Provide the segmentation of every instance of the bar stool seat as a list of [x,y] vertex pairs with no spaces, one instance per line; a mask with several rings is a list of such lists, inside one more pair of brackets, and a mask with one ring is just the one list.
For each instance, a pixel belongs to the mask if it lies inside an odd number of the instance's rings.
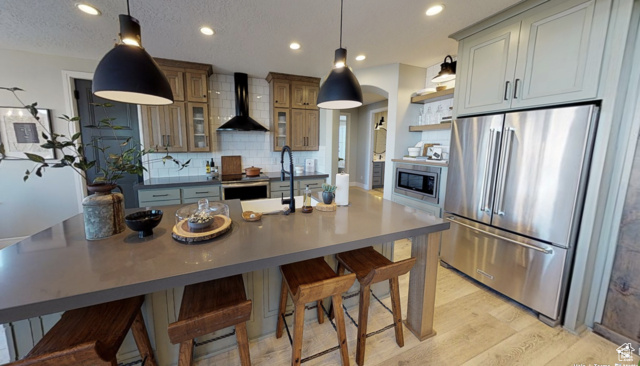
[[251,318],[252,300],[247,300],[242,275],[238,275],[186,286],[183,294],[178,321],[170,324],[168,330],[170,341],[174,344],[180,343],[179,366],[192,365],[193,355],[194,338],[202,336],[233,325],[235,326],[237,342],[242,366],[251,366],[246,322]]
[[130,298],[67,311],[22,360],[9,364],[15,366],[37,365],[42,366],[73,366],[117,365],[116,354],[122,343],[129,329],[131,329],[142,359],[146,359],[145,365],[155,366],[156,363],[140,309],[144,300],[144,296]]
[[294,303],[294,335],[292,347],[292,365],[300,365],[303,334],[305,304],[311,302],[318,302],[318,308],[319,323],[322,310],[320,303],[322,299],[331,296],[334,303],[341,310],[335,312],[336,326],[342,364],[348,366],[349,362],[344,319],[344,314],[342,310],[342,298],[341,294],[347,291],[355,281],[355,275],[338,276],[321,257],[281,266],[282,280],[281,292],[276,333],[277,339],[282,337],[284,325],[284,317],[288,295],[290,293]]
[[394,263],[371,247],[354,250],[337,254],[338,266],[338,274],[342,275],[347,270],[355,274],[360,284],[359,310],[358,321],[358,334],[356,354],[356,361],[359,366],[363,366],[365,352],[370,294],[370,286],[381,281],[389,280],[396,341],[399,347],[404,347],[404,342],[400,301],[398,276],[402,275],[408,272],[416,262],[415,257]]

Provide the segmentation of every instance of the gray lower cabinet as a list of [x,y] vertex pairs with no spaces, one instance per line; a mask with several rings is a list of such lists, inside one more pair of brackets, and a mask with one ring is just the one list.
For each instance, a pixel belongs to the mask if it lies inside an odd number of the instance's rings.
[[372,188],[378,188],[383,187],[384,183],[385,167],[385,162],[374,162],[373,165],[372,184]]
[[[322,184],[325,183],[325,178],[316,178],[310,179],[294,178],[294,196],[302,195],[308,185],[312,193],[318,192],[322,192]],[[270,194],[271,198],[288,197],[290,193],[290,183],[288,179],[284,181],[271,181],[270,184],[271,189]]]
[[182,204],[186,204],[197,203],[199,199],[206,198],[211,201],[216,201],[220,200],[220,185],[209,185],[197,186],[182,188],[147,189],[142,189],[138,190],[138,199],[139,207],[149,207]]

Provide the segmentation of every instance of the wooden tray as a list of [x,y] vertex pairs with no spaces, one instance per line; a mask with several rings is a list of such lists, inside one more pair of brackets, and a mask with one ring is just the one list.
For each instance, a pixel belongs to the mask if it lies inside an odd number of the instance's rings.
[[187,219],[184,219],[173,227],[172,237],[176,240],[184,243],[191,244],[212,239],[226,233],[231,227],[231,219],[223,215],[216,215],[211,226],[207,228],[198,230],[191,230],[188,225]]
[[316,204],[315,208],[316,210],[321,211],[327,212],[336,211],[336,206],[335,202],[333,202],[330,204],[325,204],[322,202],[320,202]]

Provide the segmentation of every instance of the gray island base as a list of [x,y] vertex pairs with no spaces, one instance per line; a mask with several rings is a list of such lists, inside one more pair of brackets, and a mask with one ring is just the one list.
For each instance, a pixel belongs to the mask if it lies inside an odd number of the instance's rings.
[[[177,348],[168,343],[166,326],[178,312],[182,286],[237,274],[244,274],[249,296],[254,298],[252,322],[272,318],[274,327],[280,281],[278,265],[324,256],[332,264],[332,254],[373,245],[379,247],[390,246],[395,239],[412,238],[412,255],[418,259],[410,274],[406,326],[421,340],[434,335],[433,318],[440,232],[449,228],[449,224],[431,215],[369,194],[357,189],[350,189],[350,206],[338,208],[336,212],[297,213],[290,215],[267,215],[257,222],[242,221],[240,200],[227,201],[233,223],[230,232],[212,241],[197,245],[180,244],[171,238],[175,211],[181,206],[163,206],[164,217],[152,236],[140,240],[137,233],[130,230],[104,240],[85,241],[82,216],[78,215],[0,251],[0,323],[17,335],[22,327],[37,340],[57,319],[53,313],[143,294],[150,294],[145,305],[145,317],[158,360],[162,365],[174,363],[177,358]],[[19,357],[23,357],[32,345],[22,339],[13,339]],[[264,329],[249,329],[253,337],[263,335]],[[134,357],[121,350],[123,359]]]

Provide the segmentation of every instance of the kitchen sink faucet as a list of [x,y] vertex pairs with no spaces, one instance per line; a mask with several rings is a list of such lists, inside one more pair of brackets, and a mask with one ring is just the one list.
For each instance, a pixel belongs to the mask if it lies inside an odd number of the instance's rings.
[[[285,174],[288,174],[290,177],[290,195],[289,199],[284,199],[283,194],[281,194],[281,202],[283,205],[289,203],[289,209],[283,212],[285,215],[296,212],[295,211],[294,186],[294,167],[291,148],[287,144],[282,148],[281,155],[281,181],[285,181]],[[290,163],[290,167],[288,172],[284,168],[284,158],[285,152],[288,152]]]

